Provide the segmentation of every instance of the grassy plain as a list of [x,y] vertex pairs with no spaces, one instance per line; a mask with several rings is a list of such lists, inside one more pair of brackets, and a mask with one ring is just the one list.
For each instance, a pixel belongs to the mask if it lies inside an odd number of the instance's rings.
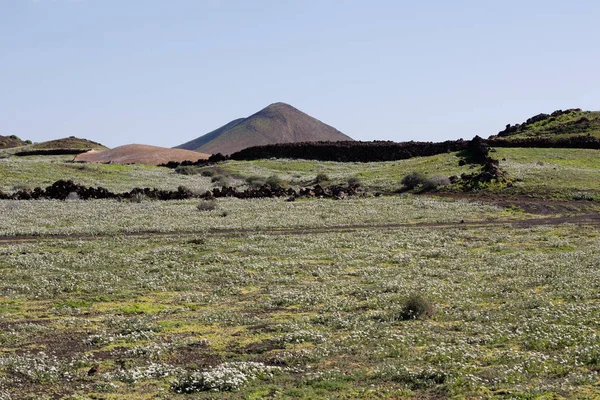
[[[520,226],[511,223],[540,217],[517,209],[459,200],[406,195],[361,198],[339,201],[316,199],[288,202],[283,199],[219,199],[214,211],[198,211],[195,201],[152,202],[82,201],[0,201],[0,399],[187,399],[338,398],[391,399],[406,398],[587,399],[600,397],[600,226],[594,222]],[[267,160],[223,165],[237,176],[277,174],[288,180],[307,181],[322,171],[339,182],[358,175],[366,187],[394,190],[400,177],[412,170],[447,175],[460,173],[454,154],[428,159],[353,165]],[[535,175],[526,166],[544,162],[563,196],[585,188],[596,167],[589,154],[530,152],[503,148],[496,153],[511,174],[522,173],[514,187],[535,188]],[[167,190],[197,182],[211,186],[209,177],[179,175],[167,169],[128,166],[92,165],[80,179],[97,179],[103,187],[153,186],[142,179],[152,173]],[[41,159],[10,159],[0,160],[13,184],[33,184],[38,177],[25,171],[43,166]],[[432,318],[405,319],[405,301],[417,293],[434,306]],[[46,162],[47,179],[72,179],[68,162]],[[584,180],[570,183],[567,171],[584,169],[591,174]]]

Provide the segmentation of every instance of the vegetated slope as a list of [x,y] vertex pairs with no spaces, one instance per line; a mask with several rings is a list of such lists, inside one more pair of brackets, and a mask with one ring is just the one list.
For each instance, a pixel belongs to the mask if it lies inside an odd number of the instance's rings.
[[523,123],[514,125],[508,124],[504,130],[489,138],[491,140],[516,141],[526,139],[544,139],[556,141],[571,139],[575,136],[591,136],[600,138],[600,112],[584,111],[578,109],[558,110],[550,114],[539,114],[530,118]]
[[16,135],[4,136],[0,135],[0,148],[10,148],[22,146],[26,145],[28,143],[15,136]]
[[73,136],[70,137],[38,143],[25,147],[20,151],[15,153],[16,156],[25,156],[40,155],[44,156],[49,155],[56,155],[79,154],[91,150],[106,150],[108,148],[99,143],[90,140],[77,138]]
[[[353,139],[334,128],[308,115],[285,103],[274,103],[249,117],[241,120],[235,120],[224,126],[210,133],[178,147],[214,154],[219,153],[227,155],[249,147],[280,143],[287,143],[325,141],[352,141]],[[191,147],[197,143],[203,143],[198,147]]]
[[73,161],[80,162],[111,163],[157,165],[173,161],[181,162],[186,161],[195,161],[203,159],[207,159],[210,155],[192,151],[179,149],[173,149],[155,146],[136,144],[120,146],[109,150],[101,151],[93,150],[80,154]]
[[88,149],[105,150],[109,148],[101,144],[87,139],[77,138],[71,135],[70,137],[59,139],[38,143],[33,144],[29,149],[36,150],[61,149],[83,149],[90,150]]

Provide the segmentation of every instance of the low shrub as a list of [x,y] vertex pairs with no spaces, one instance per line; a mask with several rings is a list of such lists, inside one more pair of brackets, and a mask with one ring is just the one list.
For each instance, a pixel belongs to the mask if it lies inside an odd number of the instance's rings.
[[283,187],[284,183],[282,179],[276,175],[272,175],[267,178],[265,182],[268,185],[273,189],[279,189]]
[[423,182],[422,186],[424,191],[428,191],[435,190],[441,187],[447,186],[451,183],[449,178],[437,175],[435,175],[428,178]]
[[318,184],[325,183],[323,182],[328,182],[330,179],[328,175],[324,173],[319,173],[315,178],[314,182]]
[[413,294],[408,298],[404,304],[400,314],[400,319],[407,320],[427,318],[431,317],[434,313],[434,308],[431,302],[426,299],[422,296],[418,294]]
[[216,209],[217,208],[217,204],[215,200],[201,200],[197,205],[197,209],[200,211],[212,211]]
[[175,172],[184,175],[194,175],[199,173],[200,171],[198,167],[185,165],[185,166],[180,165],[174,169]]
[[143,192],[139,191],[137,192],[135,192],[131,197],[131,202],[138,203],[139,203],[143,202],[146,198],[145,194]]
[[402,178],[401,183],[404,186],[409,190],[415,189],[415,188],[424,183],[426,179],[424,175],[422,173],[416,172],[412,172]]
[[229,186],[229,178],[223,175],[216,175],[211,178],[211,182],[218,186]]
[[358,177],[350,177],[347,182],[348,186],[353,187],[357,187],[361,186],[362,182],[361,181]]
[[245,180],[249,187],[254,188],[258,188],[262,186],[266,183],[266,181],[263,177],[257,176],[251,176],[246,178],[246,180]]

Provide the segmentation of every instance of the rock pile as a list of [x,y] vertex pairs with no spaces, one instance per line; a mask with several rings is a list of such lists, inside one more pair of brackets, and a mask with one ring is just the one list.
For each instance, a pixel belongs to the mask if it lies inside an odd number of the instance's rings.
[[199,196],[183,186],[178,187],[176,191],[171,191],[146,188],[135,188],[128,192],[114,193],[103,187],[87,187],[77,184],[70,180],[59,180],[44,189],[40,188],[20,190],[11,194],[7,194],[0,191],[0,199],[25,200],[48,199],[62,200],[71,199],[87,200],[92,199],[109,199],[130,200],[140,196],[155,200],[179,200],[197,197],[208,199],[231,197],[243,199],[258,198],[270,198],[287,197],[291,201],[303,197],[307,198],[311,197],[320,198],[343,199],[359,194],[359,185],[351,185],[347,186],[335,185],[324,187],[317,185],[311,188],[304,188],[296,190],[290,188],[274,187],[266,184],[254,189],[248,189],[241,191],[233,187],[216,188]]

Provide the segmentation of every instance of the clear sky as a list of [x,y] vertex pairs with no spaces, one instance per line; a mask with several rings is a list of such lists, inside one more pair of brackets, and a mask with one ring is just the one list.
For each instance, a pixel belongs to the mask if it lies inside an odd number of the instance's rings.
[[359,140],[442,140],[494,135],[508,123],[518,123],[535,114],[573,107],[600,110],[600,1],[506,0],[422,0],[361,0],[0,0],[0,134],[41,141],[74,135],[91,139],[112,147],[132,142],[173,147],[214,129],[236,118],[247,116],[274,102],[284,101]]

